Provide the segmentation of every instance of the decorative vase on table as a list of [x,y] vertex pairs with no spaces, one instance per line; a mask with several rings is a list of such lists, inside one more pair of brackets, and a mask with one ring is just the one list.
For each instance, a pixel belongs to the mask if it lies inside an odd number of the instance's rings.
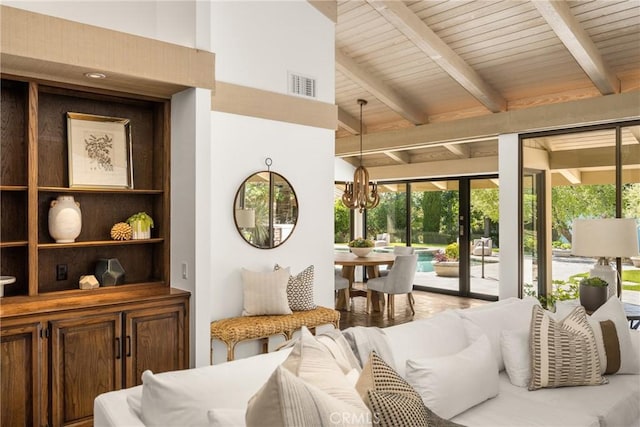
[[48,217],[49,232],[52,238],[58,243],[72,243],[80,235],[82,224],[82,217],[79,203],[75,201],[73,196],[59,196],[51,202]]

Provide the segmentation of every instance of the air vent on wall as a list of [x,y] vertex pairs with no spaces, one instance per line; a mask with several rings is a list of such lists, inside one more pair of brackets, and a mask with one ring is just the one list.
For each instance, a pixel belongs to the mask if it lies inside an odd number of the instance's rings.
[[298,74],[292,73],[288,73],[289,79],[289,93],[293,94],[307,97],[316,98],[316,80],[312,78]]

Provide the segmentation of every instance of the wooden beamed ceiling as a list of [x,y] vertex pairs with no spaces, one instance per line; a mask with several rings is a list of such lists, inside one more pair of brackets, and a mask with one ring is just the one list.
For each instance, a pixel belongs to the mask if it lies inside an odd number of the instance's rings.
[[[336,155],[348,161],[359,154],[359,107],[356,101],[360,97],[369,101],[364,110],[363,162],[374,178],[428,175],[433,162],[469,162],[471,170],[477,170],[476,159],[485,158],[485,164],[491,165],[497,155],[496,135],[502,132],[561,127],[563,116],[569,125],[640,117],[640,3],[636,0],[597,0],[576,2],[541,0],[431,0],[409,1],[381,0],[338,0],[336,32],[336,102],[338,106],[339,128],[336,133]],[[557,138],[552,141],[537,140],[538,147],[552,153],[584,147],[596,148],[599,142],[573,139],[571,144]],[[580,183],[582,172],[579,164],[557,171],[568,183]],[[624,144],[634,142],[640,146],[640,129],[630,128]],[[619,95],[598,105],[590,100]],[[606,112],[602,118],[597,113],[613,106],[614,111]]]

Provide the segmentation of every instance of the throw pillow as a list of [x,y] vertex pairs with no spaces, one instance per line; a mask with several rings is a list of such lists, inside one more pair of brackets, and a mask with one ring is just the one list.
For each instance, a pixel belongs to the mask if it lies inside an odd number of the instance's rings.
[[[588,318],[596,339],[601,366],[601,374],[640,374],[640,355],[632,346],[631,333],[622,302],[618,297],[611,297],[592,314]],[[556,313],[558,318],[563,318],[573,309],[580,305],[578,300],[556,302]]]
[[406,379],[420,395],[425,405],[440,416],[449,419],[462,412],[498,394],[499,374],[496,362],[488,338],[484,334],[462,351],[450,356],[420,359],[407,361],[406,372]]
[[209,427],[242,427],[246,426],[245,417],[246,410],[223,408],[216,408],[208,410]]
[[519,387],[527,387],[529,383],[531,375],[529,347],[529,329],[523,329],[521,330],[503,330],[501,334],[501,349],[503,356],[506,371],[512,384]]
[[577,307],[564,319],[558,322],[545,310],[538,306],[534,306],[532,314],[530,336],[531,377],[528,389],[535,390],[548,387],[552,387],[605,384],[609,381],[600,374],[600,363],[594,334],[588,321],[584,307]]
[[329,394],[310,383],[298,377],[282,366],[279,366],[263,386],[249,401],[246,413],[246,426],[251,427],[275,426],[290,427],[321,426],[371,426],[371,414],[362,414],[355,412],[352,406]]
[[501,348],[500,338],[502,330],[518,330],[528,328],[530,324],[531,316],[531,306],[540,304],[536,298],[530,297],[526,297],[521,300],[517,299],[511,303],[495,304],[489,304],[479,309],[473,309],[459,310],[460,315],[468,321],[464,323],[465,329],[467,334],[468,342],[474,342],[479,336],[485,334],[488,338],[493,352],[500,371],[505,368]]
[[411,385],[396,372],[376,353],[372,352],[356,384],[356,388],[374,416],[374,424],[381,427],[411,426],[418,427],[454,427],[460,425],[441,418],[425,406],[420,396]]
[[282,366],[304,380],[328,394],[350,405],[353,409],[352,413],[354,418],[360,416],[371,417],[370,412],[329,351],[320,343],[313,336],[306,327],[302,327],[300,337]]
[[289,269],[281,269],[276,271],[263,273],[252,271],[242,268],[243,292],[243,316],[270,315],[274,315],[291,314],[292,312],[289,306],[287,296],[287,286],[289,275]]
[[[315,309],[317,307],[314,301],[314,265],[310,265],[302,271],[296,275],[290,275],[288,280],[287,289],[287,295],[289,307],[292,311],[306,311]],[[274,270],[282,269],[283,268],[276,263]]]
[[358,373],[362,370],[359,362],[345,337],[339,329],[332,329],[316,336],[316,340],[325,346],[325,347],[332,355],[345,374],[349,373],[355,369]]

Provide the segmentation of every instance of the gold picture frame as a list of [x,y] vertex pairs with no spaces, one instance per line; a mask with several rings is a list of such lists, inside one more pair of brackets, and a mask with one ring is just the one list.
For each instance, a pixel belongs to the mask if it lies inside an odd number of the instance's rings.
[[130,119],[103,116],[71,112],[67,112],[69,187],[78,188],[114,188],[133,189],[133,182],[132,151],[131,144],[131,126]]

